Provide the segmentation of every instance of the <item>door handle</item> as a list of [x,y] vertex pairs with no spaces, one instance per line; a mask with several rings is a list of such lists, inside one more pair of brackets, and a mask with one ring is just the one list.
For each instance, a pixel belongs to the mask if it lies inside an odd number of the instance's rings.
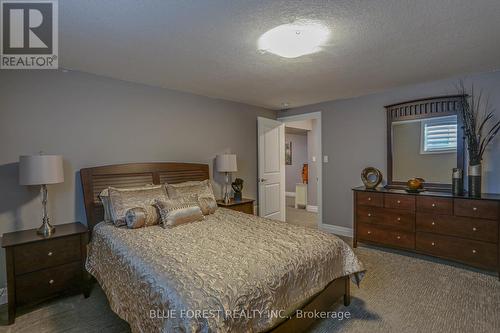
[[260,178],[260,182],[264,182],[268,180],[264,178]]

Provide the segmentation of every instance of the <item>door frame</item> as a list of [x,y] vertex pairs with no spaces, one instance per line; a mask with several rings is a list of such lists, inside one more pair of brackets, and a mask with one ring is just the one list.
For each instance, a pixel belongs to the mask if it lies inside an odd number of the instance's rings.
[[323,219],[323,212],[322,207],[323,207],[322,184],[322,166],[323,162],[322,145],[322,125],[321,111],[306,113],[295,115],[279,117],[275,119],[284,123],[286,128],[286,123],[289,122],[304,120],[311,120],[313,119],[317,121],[317,130],[316,143],[318,148],[317,159],[317,194],[318,214],[317,223],[318,227],[322,229],[324,228]]

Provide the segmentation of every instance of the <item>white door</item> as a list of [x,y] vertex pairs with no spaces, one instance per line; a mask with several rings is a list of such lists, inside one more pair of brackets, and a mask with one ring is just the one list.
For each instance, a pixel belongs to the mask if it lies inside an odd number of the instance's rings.
[[278,121],[260,117],[258,117],[258,165],[259,215],[263,217],[285,221],[285,146],[285,127],[283,123]]

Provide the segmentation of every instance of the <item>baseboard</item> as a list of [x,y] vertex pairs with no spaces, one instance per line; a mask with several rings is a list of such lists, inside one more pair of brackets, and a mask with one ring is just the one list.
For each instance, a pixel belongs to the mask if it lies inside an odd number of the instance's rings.
[[7,293],[7,288],[0,288],[0,305],[7,304],[8,300]]
[[285,196],[288,197],[295,197],[296,195],[296,193],[294,192],[285,192]]
[[353,229],[351,228],[326,224],[322,223],[324,224],[321,224],[320,228],[328,232],[339,235],[353,238]]
[[306,208],[307,211],[317,213],[318,211],[318,206],[311,205],[307,205]]

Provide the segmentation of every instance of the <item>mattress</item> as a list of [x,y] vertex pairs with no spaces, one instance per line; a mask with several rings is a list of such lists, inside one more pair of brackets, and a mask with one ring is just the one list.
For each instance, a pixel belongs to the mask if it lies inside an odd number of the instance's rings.
[[99,283],[107,296],[112,310],[129,323],[133,332],[257,332],[266,331],[285,319],[288,315],[326,287],[331,281],[344,276],[352,276],[359,280],[365,268],[347,244],[336,236],[310,228],[294,226],[280,221],[266,219],[226,209],[220,207],[215,214],[207,216],[205,220],[167,229],[157,226],[135,229],[119,228],[103,221],[95,226],[89,246],[86,267]]

